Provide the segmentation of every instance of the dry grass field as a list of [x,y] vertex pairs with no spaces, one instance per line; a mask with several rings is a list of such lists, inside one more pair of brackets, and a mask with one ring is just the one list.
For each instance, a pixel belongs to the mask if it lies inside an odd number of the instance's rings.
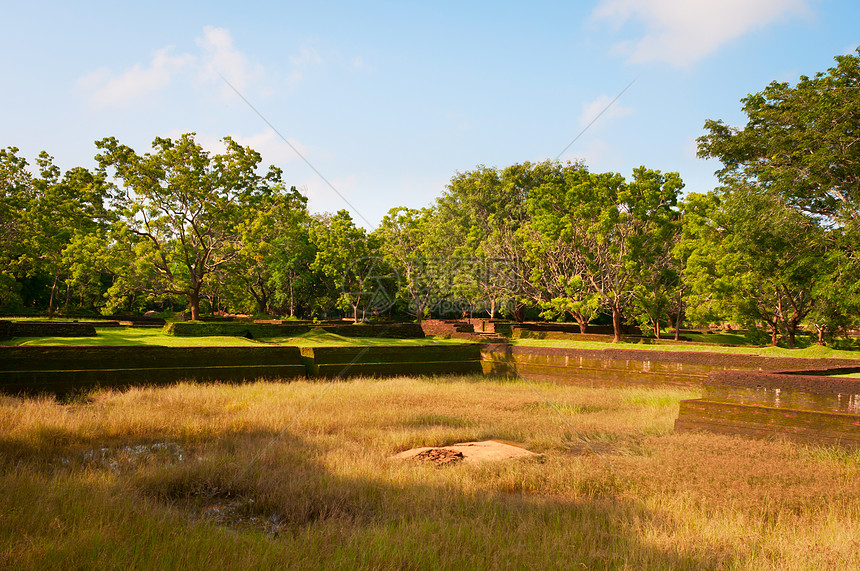
[[[757,441],[707,434],[673,434],[679,399],[698,397],[698,392],[673,388],[585,388],[476,377],[440,377],[318,383],[180,384],[167,387],[95,392],[64,401],[0,397],[0,567],[27,569],[147,568],[152,569],[342,568],[401,569],[527,568],[652,569],[860,569],[860,455],[778,441]],[[408,448],[488,439],[511,441],[543,455],[537,459],[471,465],[463,463],[439,467],[389,458]]]

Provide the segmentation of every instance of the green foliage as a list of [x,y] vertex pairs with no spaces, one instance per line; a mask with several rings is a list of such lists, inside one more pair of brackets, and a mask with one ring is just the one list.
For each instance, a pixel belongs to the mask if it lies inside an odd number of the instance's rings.
[[315,260],[309,266],[312,271],[316,271],[333,280],[338,308],[352,313],[355,321],[366,318],[368,311],[375,312],[384,311],[390,307],[389,295],[380,280],[388,274],[378,250],[378,241],[376,237],[368,234],[364,229],[355,225],[347,210],[341,210],[326,220],[318,220],[310,227],[310,240],[316,250]]
[[[749,321],[767,322],[772,331],[772,343],[776,343],[779,330],[785,331],[792,346],[797,325],[809,315],[818,330],[820,342],[840,329],[850,326],[858,307],[856,254],[860,236],[857,222],[860,211],[860,151],[855,130],[860,121],[860,49],[855,54],[836,57],[836,66],[811,78],[802,76],[796,86],[774,81],[760,93],[749,95],[741,101],[749,122],[742,128],[733,128],[720,121],[706,121],[707,134],[699,139],[699,156],[718,159],[724,164],[718,174],[726,186],[722,219],[712,224],[711,238],[722,231],[726,240],[710,240],[715,244],[726,244],[690,256],[700,276],[714,276],[713,293],[726,299],[732,295],[738,298],[731,309]],[[699,287],[699,298],[708,288]],[[700,285],[705,285],[709,277],[702,277]]]
[[718,174],[725,180],[739,177],[747,184],[761,186],[784,197],[787,205],[853,228],[860,213],[860,148],[857,144],[857,126],[860,122],[860,47],[854,54],[835,57],[836,66],[811,78],[802,75],[795,87],[783,82],[773,82],[760,93],[750,95],[741,100],[748,122],[743,129],[730,127],[721,121],[708,120],[705,124],[708,134],[699,139],[699,155],[704,158],[717,158],[724,163]]
[[[500,169],[480,166],[473,170],[456,174],[450,181],[444,194],[437,199],[434,209],[440,224],[444,227],[448,242],[455,245],[454,254],[459,262],[459,271],[455,272],[452,293],[466,299],[472,308],[486,307],[491,318],[495,317],[497,308],[508,314],[515,313],[521,318],[521,305],[532,299],[527,267],[523,263],[523,247],[514,234],[528,221],[527,198],[532,191],[541,185],[560,176],[561,165],[546,160],[540,164],[527,162]],[[507,305],[514,305],[516,309],[512,312]]]
[[293,187],[288,192],[275,185],[270,193],[260,198],[258,204],[245,208],[240,214],[242,221],[237,225],[238,237],[229,261],[217,271],[218,282],[222,289],[222,302],[226,302],[233,311],[254,312],[262,314],[285,313],[295,317],[299,304],[308,305],[308,299],[312,294],[308,290],[312,282],[309,267],[315,252],[310,243],[309,234],[311,220],[306,207],[307,199]]
[[[612,173],[593,174],[580,165],[569,165],[561,171],[562,176],[533,190],[527,203],[531,221],[517,232],[517,237],[523,242],[530,271],[530,283],[535,289],[535,297],[545,310],[544,315],[552,316],[567,312],[578,321],[583,329],[601,308],[612,313],[616,339],[620,339],[622,314],[633,307],[633,301],[638,299],[641,308],[653,307],[658,325],[660,309],[659,297],[668,286],[662,282],[670,279],[670,251],[678,228],[677,197],[683,185],[677,173],[664,174],[641,167],[635,170],[633,181],[628,184],[621,175]],[[656,299],[648,306],[651,294]]]
[[453,245],[434,213],[428,209],[419,210],[400,207],[391,209],[382,220],[375,234],[385,260],[395,272],[399,297],[404,301],[408,311],[420,321],[429,315],[430,306],[436,305],[451,292],[458,270],[465,269],[458,266]]
[[687,267],[685,276],[691,288],[690,295],[691,314],[701,320],[716,314],[736,321],[754,330],[763,322],[771,332],[771,343],[775,345],[780,331],[785,331],[792,347],[798,326],[815,306],[815,295],[827,279],[825,259],[824,231],[813,218],[787,206],[778,196],[736,186],[707,196],[691,195],[685,205],[685,228],[680,250],[686,252]]
[[235,254],[242,214],[246,209],[255,208],[272,194],[272,187],[280,184],[281,172],[273,166],[265,176],[258,175],[256,170],[261,160],[259,153],[240,145],[228,137],[222,139],[227,151],[212,156],[194,141],[194,134],[185,134],[175,141],[168,138],[156,138],[153,142],[154,152],[141,155],[111,137],[95,143],[102,152],[96,158],[103,173],[110,167],[122,186],[114,193],[113,202],[118,221],[118,247],[124,250],[119,256],[134,263],[124,267],[120,283],[151,293],[180,295],[187,298],[193,319],[198,319],[201,292],[210,275],[229,262]]

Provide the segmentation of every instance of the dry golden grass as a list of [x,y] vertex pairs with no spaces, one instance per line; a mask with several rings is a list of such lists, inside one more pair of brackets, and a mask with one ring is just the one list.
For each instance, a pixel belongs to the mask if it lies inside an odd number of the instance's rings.
[[[696,392],[674,388],[587,388],[465,377],[428,379],[403,378],[326,383],[179,384],[174,386],[91,393],[66,402],[0,396],[0,566],[19,568],[451,568],[808,569],[860,567],[860,504],[856,501],[860,455],[828,449],[705,434],[673,434],[679,399],[697,397]],[[394,453],[413,447],[486,439],[512,440],[544,455],[536,460],[440,467],[389,460]]]

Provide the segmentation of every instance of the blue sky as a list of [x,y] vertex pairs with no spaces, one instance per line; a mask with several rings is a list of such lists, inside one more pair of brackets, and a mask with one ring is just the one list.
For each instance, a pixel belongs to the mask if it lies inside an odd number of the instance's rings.
[[[556,158],[592,118],[631,82],[635,82],[560,158],[585,160],[591,171],[629,174],[639,165],[682,174],[688,192],[706,192],[715,186],[715,164],[695,158],[695,143],[707,118],[743,124],[739,100],[774,80],[791,82],[831,67],[835,55],[852,52],[860,40],[860,4],[846,0],[603,0],[571,2],[462,2],[159,2],[3,3],[1,29],[0,147],[16,146],[30,160],[46,149],[63,169],[94,165],[94,141],[110,135],[144,153],[155,137],[194,132],[207,148],[217,151],[219,138],[228,135],[262,153],[264,161],[282,167],[286,184],[298,186],[309,198],[312,212],[347,209],[346,197],[357,222],[371,229],[392,206],[428,207],[457,171]],[[334,191],[219,77],[220,73],[338,190]]]

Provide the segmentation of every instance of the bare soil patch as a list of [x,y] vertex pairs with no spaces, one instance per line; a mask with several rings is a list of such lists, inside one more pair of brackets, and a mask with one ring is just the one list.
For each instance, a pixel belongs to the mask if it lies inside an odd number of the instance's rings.
[[421,447],[404,451],[394,456],[396,459],[421,461],[430,462],[438,466],[448,465],[462,461],[473,463],[535,457],[540,455],[515,445],[497,441],[490,440],[488,441],[460,443],[441,447]]

